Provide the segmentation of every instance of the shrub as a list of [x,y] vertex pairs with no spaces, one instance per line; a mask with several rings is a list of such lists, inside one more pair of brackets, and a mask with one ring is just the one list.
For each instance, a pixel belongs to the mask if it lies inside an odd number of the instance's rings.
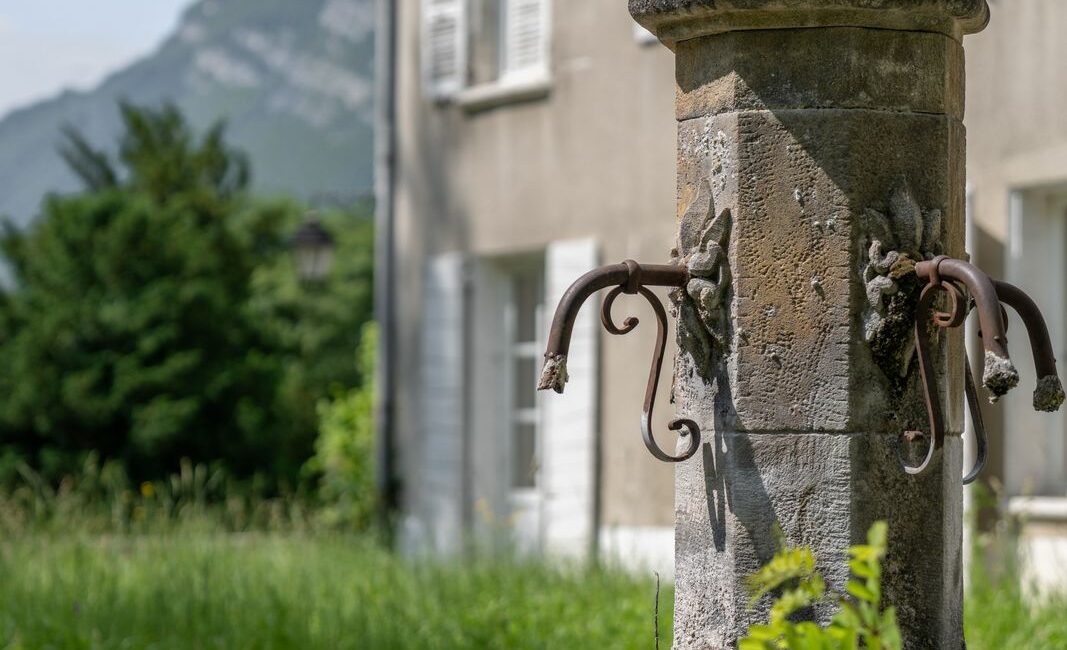
[[862,647],[872,650],[900,650],[902,644],[894,607],[881,610],[881,562],[885,555],[887,543],[887,526],[885,522],[876,522],[868,533],[868,544],[851,546],[849,566],[853,577],[845,587],[852,598],[837,596],[840,608],[826,629],[810,621],[792,622],[791,617],[797,612],[827,598],[825,582],[814,570],[814,556],[809,548],[781,549],[770,562],[749,578],[753,604],[762,597],[778,589],[783,590],[772,606],[768,624],[750,626],[748,636],[739,642],[739,650],[848,650]]
[[315,446],[315,454],[308,464],[308,470],[319,475],[319,496],[326,503],[320,512],[327,524],[363,528],[369,523],[377,504],[374,477],[374,437],[372,412],[374,395],[373,373],[377,338],[376,327],[372,322],[364,326],[356,364],[365,378],[361,387],[347,390],[338,390],[333,398],[319,402],[320,430]]

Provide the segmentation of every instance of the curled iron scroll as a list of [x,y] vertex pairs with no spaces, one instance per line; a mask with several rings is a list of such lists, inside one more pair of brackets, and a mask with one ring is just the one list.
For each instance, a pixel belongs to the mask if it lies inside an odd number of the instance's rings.
[[651,423],[655,402],[667,341],[667,319],[665,311],[658,297],[643,286],[636,286],[636,292],[628,290],[632,287],[617,286],[608,293],[602,306],[601,321],[606,330],[613,335],[624,335],[632,331],[640,321],[635,317],[628,317],[621,327],[616,326],[612,318],[611,312],[615,299],[622,293],[638,293],[646,299],[652,308],[657,319],[657,337],[648,379],[641,418],[641,430],[643,442],[650,453],[656,458],[665,462],[680,462],[691,458],[700,447],[700,430],[696,422],[687,418],[676,418],[669,421],[668,428],[689,439],[687,448],[680,455],[673,455],[666,452],[656,443]]
[[[901,457],[901,463],[906,473],[914,475],[922,473],[929,467],[937,450],[942,448],[944,441],[944,424],[928,338],[926,334],[927,320],[942,328],[958,327],[965,319],[967,311],[967,302],[961,290],[952,282],[943,281],[938,277],[934,277],[922,290],[917,306],[914,327],[914,337],[921,381],[927,409],[930,430],[928,434],[913,431],[905,434],[906,439],[915,440],[924,437],[928,438],[927,451],[922,462],[917,465],[910,465]],[[942,290],[949,296],[949,310],[945,312],[933,310],[933,302]]]
[[661,301],[647,287],[651,286],[684,287],[689,279],[687,268],[676,265],[642,265],[630,259],[622,263],[594,269],[575,281],[565,293],[556,309],[546,348],[545,361],[538,387],[541,391],[549,389],[562,393],[568,378],[567,361],[572,330],[579,310],[586,299],[598,290],[613,287],[605,299],[601,312],[601,320],[608,332],[614,335],[626,335],[638,325],[638,318],[628,317],[620,327],[612,319],[611,310],[615,300],[621,293],[642,295],[650,304],[657,318],[658,332],[646,389],[640,427],[644,444],[654,457],[664,462],[680,462],[692,457],[700,446],[700,433],[698,425],[691,419],[675,418],[667,426],[689,440],[687,448],[680,455],[672,455],[662,450],[656,442],[651,430],[651,420],[667,342],[667,317]]

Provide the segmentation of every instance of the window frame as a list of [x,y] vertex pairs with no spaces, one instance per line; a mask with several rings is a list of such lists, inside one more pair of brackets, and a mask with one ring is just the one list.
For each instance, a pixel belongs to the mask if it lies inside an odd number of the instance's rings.
[[[536,386],[538,363],[542,356],[544,344],[545,282],[543,257],[530,258],[524,256],[507,262],[501,269],[505,279],[505,380],[504,421],[507,425],[507,488],[512,495],[539,494],[541,489],[540,471],[543,465],[543,411],[542,396],[535,392],[533,406],[519,407],[515,402],[519,368],[522,361],[532,361],[532,386]],[[516,457],[518,433],[517,428],[522,425],[534,425],[534,443],[532,457],[532,479],[528,484],[519,481],[516,472],[519,463]],[[536,297],[532,314],[519,314],[519,304],[516,287],[520,277],[526,275],[536,279]],[[529,341],[517,341],[520,317],[532,319],[534,339]]]
[[[438,103],[453,102],[470,113],[505,104],[528,101],[548,97],[552,86],[552,72],[553,0],[456,0],[455,10],[461,35],[457,40],[456,61],[461,68],[456,79],[446,83],[437,82],[431,75],[437,69],[431,42],[431,22],[437,14],[427,14],[439,0],[423,0],[421,21],[423,90],[427,98]],[[539,31],[541,47],[540,64],[508,69],[509,37],[509,10],[513,2],[539,2],[541,6]],[[495,2],[500,4],[494,28],[497,36],[493,79],[481,81],[472,80],[472,55],[476,50],[471,39],[478,38],[475,28],[478,12],[474,2]]]

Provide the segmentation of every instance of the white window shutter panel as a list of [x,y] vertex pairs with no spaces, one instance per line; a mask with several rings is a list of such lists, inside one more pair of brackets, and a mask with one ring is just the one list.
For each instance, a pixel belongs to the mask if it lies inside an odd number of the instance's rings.
[[502,77],[504,81],[546,76],[548,72],[549,30],[550,26],[549,11],[549,0],[505,0],[503,70]]
[[[595,489],[595,466],[598,388],[598,311],[597,296],[588,299],[575,322],[567,364],[569,379],[563,395],[551,394],[543,399],[543,437],[541,479],[544,501],[544,538],[547,551],[570,555],[583,555],[591,549],[594,537]],[[570,284],[597,265],[596,241],[584,239],[553,242],[547,247],[545,261],[545,305],[553,310]]]
[[422,36],[421,40],[423,84],[427,96],[437,99],[446,98],[462,89],[465,83],[467,59],[466,0],[422,0]]
[[464,463],[464,349],[464,257],[462,253],[447,253],[429,259],[424,286],[419,363],[420,399],[419,476],[416,482],[419,496],[419,517],[428,536],[427,543],[436,552],[451,553],[459,550],[463,535]]

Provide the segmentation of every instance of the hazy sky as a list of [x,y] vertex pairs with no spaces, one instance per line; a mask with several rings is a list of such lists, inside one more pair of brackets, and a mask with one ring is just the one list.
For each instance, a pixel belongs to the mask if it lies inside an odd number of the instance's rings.
[[108,74],[140,56],[151,52],[175,26],[181,13],[194,0],[0,0],[0,115],[36,100],[51,96],[68,87],[83,89],[93,86]]

